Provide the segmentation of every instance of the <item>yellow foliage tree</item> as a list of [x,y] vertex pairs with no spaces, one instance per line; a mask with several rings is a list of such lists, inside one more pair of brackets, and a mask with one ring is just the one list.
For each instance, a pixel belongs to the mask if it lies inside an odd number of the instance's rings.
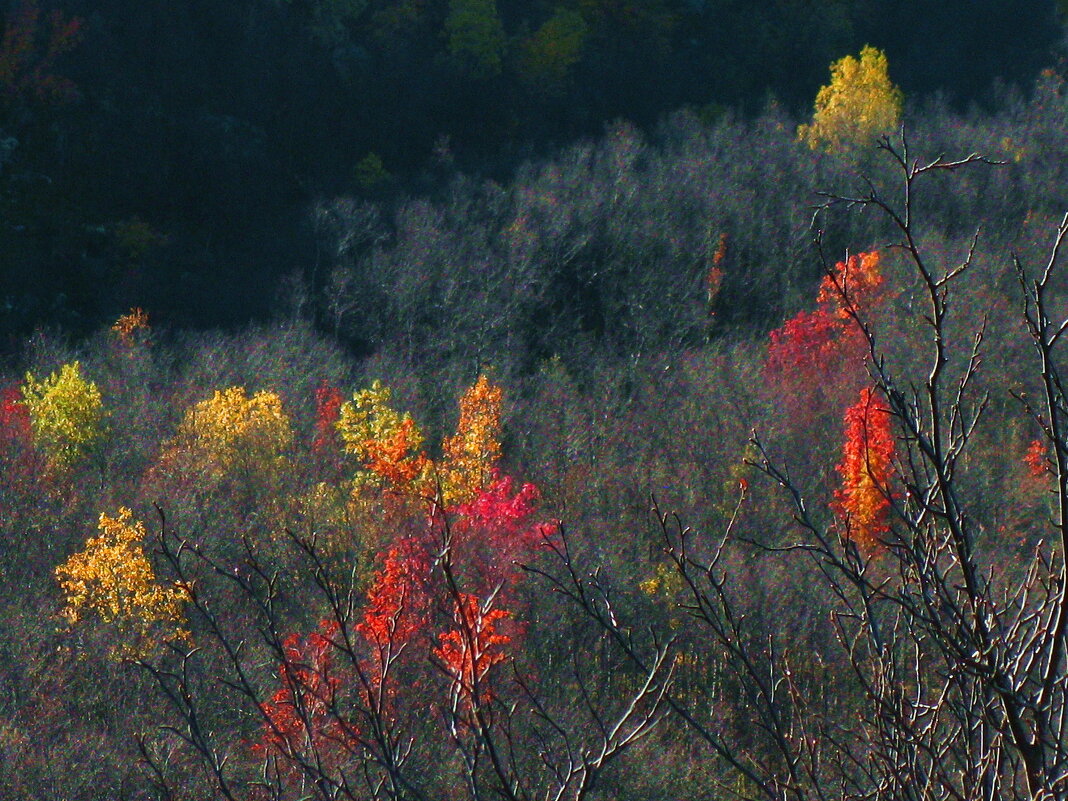
[[167,586],[157,581],[152,566],[144,552],[145,529],[141,521],[131,521],[132,512],[123,506],[114,518],[102,512],[99,521],[99,535],[88,539],[84,550],[73,555],[53,571],[66,596],[66,604],[61,614],[72,625],[90,617],[117,628],[120,634],[112,649],[112,655],[118,658],[142,658],[163,642],[190,639],[184,624],[183,605],[190,597],[187,589],[177,585]]
[[467,389],[459,401],[460,415],[456,433],[445,439],[442,445],[443,460],[439,473],[442,484],[443,501],[448,506],[469,501],[488,485],[501,455],[501,414],[503,395],[501,388],[491,383],[485,375],[481,375],[473,386]]
[[244,387],[238,386],[215,392],[211,398],[200,402],[188,409],[178,430],[165,449],[163,460],[178,463],[201,471],[217,479],[237,470],[250,475],[276,475],[286,464],[286,454],[294,438],[289,419],[283,409],[280,397],[274,392],[260,391],[249,397]]
[[82,378],[79,361],[64,365],[41,382],[28,372],[21,389],[23,402],[29,413],[35,443],[43,450],[52,464],[62,467],[69,466],[90,453],[102,438],[104,431],[104,411],[100,393],[96,385]]
[[871,46],[865,46],[861,51],[859,60],[849,54],[831,65],[831,83],[820,88],[815,101],[815,109],[811,124],[798,126],[798,139],[805,142],[812,148],[835,152],[850,146],[863,143],[878,135],[891,132],[899,123],[902,105],[902,92],[889,79],[887,58],[883,52]]

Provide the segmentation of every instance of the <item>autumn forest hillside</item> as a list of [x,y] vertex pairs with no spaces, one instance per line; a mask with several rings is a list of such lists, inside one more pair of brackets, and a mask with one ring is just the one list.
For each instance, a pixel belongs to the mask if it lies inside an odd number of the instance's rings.
[[[406,801],[744,799],[775,801],[1058,799],[1068,795],[1068,380],[1062,369],[1068,309],[1068,98],[1057,4],[1020,16],[1001,3],[876,3],[643,0],[513,4],[504,0],[243,0],[231,4],[20,1],[7,6],[0,50],[0,328],[0,798],[94,801]],[[933,32],[943,47],[920,55]]]

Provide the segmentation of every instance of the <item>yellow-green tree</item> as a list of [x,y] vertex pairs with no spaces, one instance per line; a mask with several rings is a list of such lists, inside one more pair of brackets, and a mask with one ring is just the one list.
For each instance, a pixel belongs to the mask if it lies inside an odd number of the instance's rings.
[[27,374],[21,389],[23,403],[28,410],[35,444],[41,448],[53,465],[67,467],[89,454],[102,438],[104,433],[104,410],[100,393],[96,385],[82,377],[80,363],[76,361],[65,365],[42,381],[38,381],[31,373]]
[[190,639],[185,624],[183,607],[189,596],[187,588],[158,582],[153,568],[144,551],[145,528],[141,521],[132,521],[132,512],[123,506],[114,517],[101,513],[98,526],[99,534],[88,539],[84,550],[75,554],[53,571],[67,599],[61,614],[72,626],[90,618],[117,629],[119,635],[110,650],[115,658],[138,658],[147,656],[162,642]]
[[234,472],[264,476],[275,475],[286,466],[287,453],[294,438],[289,419],[282,407],[281,398],[275,392],[261,391],[249,396],[244,387],[238,386],[215,392],[212,397],[196,404],[187,410],[176,434],[166,446],[162,461],[197,470],[216,480]]
[[566,78],[571,67],[579,61],[590,29],[579,11],[561,6],[556,9],[551,17],[524,42],[521,60],[522,73],[528,83],[545,91],[555,91]]
[[864,143],[879,135],[889,133],[899,124],[902,105],[902,93],[889,79],[887,58],[883,52],[871,46],[865,46],[861,51],[859,60],[849,54],[831,65],[831,82],[818,91],[812,123],[798,127],[798,138],[813,148],[836,152],[853,145]]

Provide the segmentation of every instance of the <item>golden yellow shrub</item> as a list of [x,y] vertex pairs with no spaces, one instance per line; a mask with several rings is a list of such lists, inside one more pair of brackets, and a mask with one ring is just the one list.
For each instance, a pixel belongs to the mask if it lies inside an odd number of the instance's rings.
[[131,520],[132,512],[123,506],[115,517],[102,513],[98,522],[99,534],[88,539],[84,550],[75,554],[53,571],[66,596],[66,604],[61,614],[72,626],[90,617],[118,629],[120,634],[112,649],[113,655],[119,658],[137,658],[146,656],[161,642],[189,639],[189,634],[185,627],[183,607],[189,596],[188,590],[177,585],[167,586],[157,581],[152,566],[144,552],[145,529],[142,522]]

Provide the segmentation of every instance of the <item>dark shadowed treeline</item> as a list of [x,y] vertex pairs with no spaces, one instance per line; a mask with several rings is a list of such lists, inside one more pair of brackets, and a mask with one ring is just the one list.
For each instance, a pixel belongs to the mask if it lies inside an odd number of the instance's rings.
[[281,276],[320,269],[309,210],[339,195],[384,204],[387,219],[411,197],[448,197],[457,172],[509,182],[532,180],[529,167],[578,137],[595,137],[622,118],[650,137],[659,120],[685,105],[707,123],[730,109],[751,117],[773,96],[792,114],[806,112],[830,62],[869,43],[888,52],[894,79],[911,99],[941,93],[956,109],[993,104],[993,83],[1029,87],[1039,69],[1056,61],[1063,28],[1052,0],[1031,3],[1025,15],[1003,2],[774,2],[755,5],[724,0],[562,0],[527,2],[484,0],[240,0],[229,3],[8,0],[0,58],[0,196],[4,219],[0,234],[0,332],[18,338],[44,320],[87,331],[138,302],[176,323],[209,326],[265,318]]

